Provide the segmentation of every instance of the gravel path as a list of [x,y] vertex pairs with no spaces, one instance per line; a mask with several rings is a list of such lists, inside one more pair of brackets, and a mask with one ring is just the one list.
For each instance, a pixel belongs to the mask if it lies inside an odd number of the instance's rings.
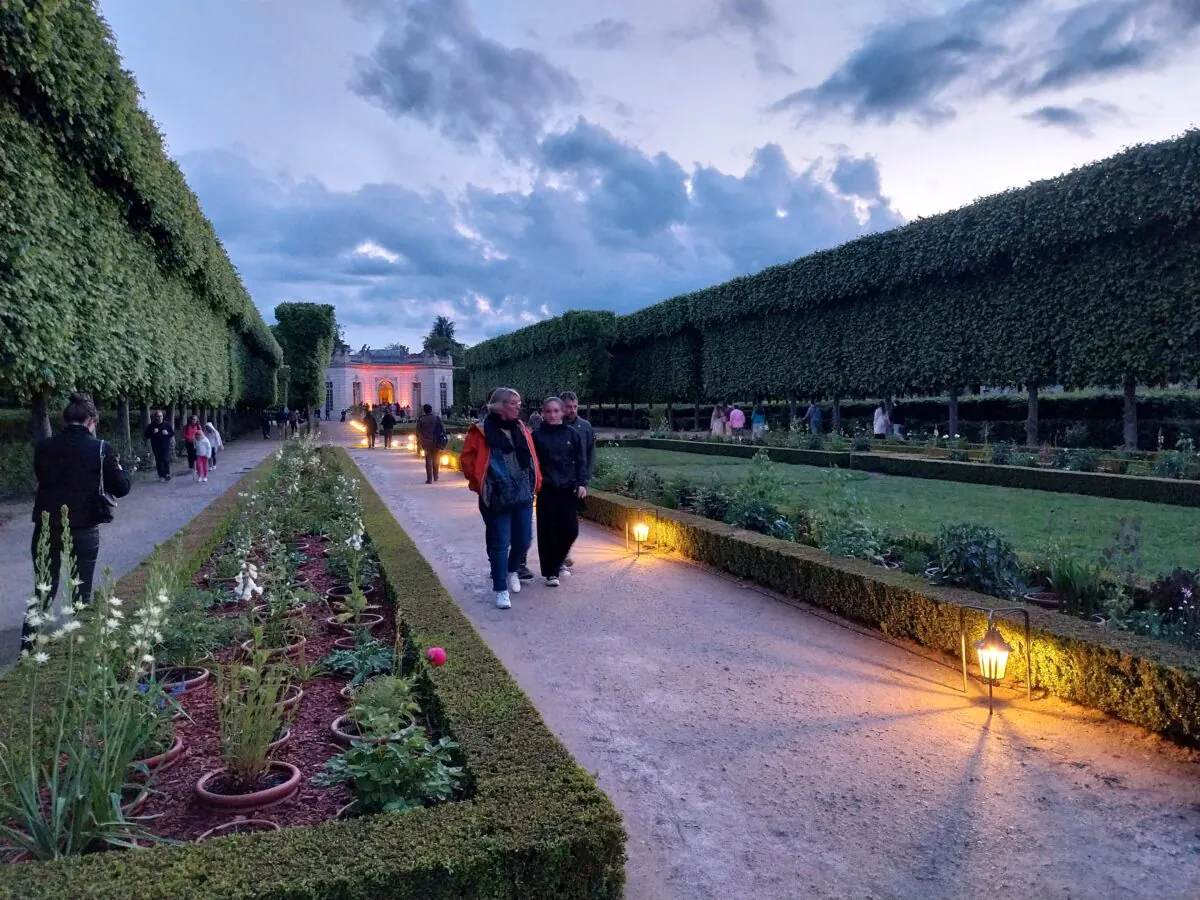
[[[159,544],[170,537],[249,469],[278,447],[278,442],[249,436],[229,443],[226,450],[218,454],[218,467],[212,470],[208,483],[199,484],[189,475],[185,461],[176,460],[171,483],[159,483],[153,472],[137,474],[131,494],[119,501],[114,521],[101,527],[101,545],[96,574],[97,582],[104,567],[111,567],[117,579],[134,568]],[[0,670],[10,665],[19,653],[21,621],[33,589],[33,574],[30,550],[33,528],[30,503],[0,505]]]
[[979,691],[965,698],[955,669],[686,562],[628,555],[619,536],[585,522],[576,551],[577,573],[556,590],[534,583],[515,596],[511,612],[492,607],[479,513],[460,476],[449,472],[438,485],[425,486],[421,462],[402,452],[351,450],[356,461],[430,560],[451,593],[583,766],[593,772],[621,810],[630,834],[629,898],[666,898],[959,898],[972,896],[1196,898],[1200,881],[1200,758],[1123,724],[1053,700],[1002,699],[990,722]]

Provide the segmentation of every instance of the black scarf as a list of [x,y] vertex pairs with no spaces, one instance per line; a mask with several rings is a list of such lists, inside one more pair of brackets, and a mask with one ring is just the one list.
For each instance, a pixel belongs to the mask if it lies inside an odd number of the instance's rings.
[[[524,436],[524,428],[520,420],[506,421],[498,413],[489,413],[483,424],[484,433],[492,453],[516,453],[519,465],[522,470],[528,470],[532,467],[528,443]],[[505,436],[504,429],[510,429],[512,433],[511,443]]]

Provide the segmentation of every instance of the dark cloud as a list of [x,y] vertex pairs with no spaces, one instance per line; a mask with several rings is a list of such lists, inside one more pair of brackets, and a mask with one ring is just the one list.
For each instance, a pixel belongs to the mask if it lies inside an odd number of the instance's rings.
[[774,112],[791,112],[801,120],[836,115],[887,124],[899,118],[911,118],[929,127],[954,118],[956,103],[998,94],[1013,100],[1066,89],[1111,76],[1159,67],[1192,43],[1200,26],[1200,0],[1086,0],[1069,9],[1023,0],[974,0],[941,14],[909,18],[877,28],[823,82],[787,95],[768,108]]
[[626,21],[609,18],[605,18],[583,27],[573,36],[572,41],[578,46],[601,50],[611,50],[627,46],[632,38],[634,30],[632,24]]
[[1042,106],[1024,115],[1023,118],[1043,126],[1062,129],[1084,137],[1093,137],[1093,127],[1098,121],[1120,115],[1121,111],[1116,105],[1089,99],[1073,106],[1053,105]]
[[465,337],[474,341],[575,307],[630,311],[669,296],[754,271],[903,221],[880,191],[875,160],[842,157],[797,173],[779,146],[770,143],[756,151],[745,175],[735,176],[702,165],[688,170],[666,154],[648,155],[584,119],[546,138],[537,148],[533,186],[527,191],[502,191],[473,186],[454,198],[438,190],[419,192],[392,184],[367,185],[353,192],[335,192],[314,181],[290,182],[270,178],[239,156],[217,153],[186,156],[181,163],[260,307],[267,311],[283,300],[307,299],[334,303],[353,343],[417,340],[435,314],[451,315]]
[[753,58],[756,66],[762,74],[770,76],[795,75],[794,70],[783,62],[775,42],[776,35],[783,27],[770,0],[719,0],[706,20],[674,32],[674,37],[683,41],[690,41],[713,37],[725,39],[732,33],[742,33],[749,37],[754,47]]
[[762,34],[775,25],[777,18],[773,9],[766,0],[721,0],[717,12],[718,20],[730,26],[742,28],[754,34]]
[[556,112],[579,99],[579,89],[574,77],[534,51],[506,46],[481,35],[465,0],[407,0],[380,12],[386,16],[385,32],[370,55],[359,59],[351,90],[399,118],[413,118],[433,127],[454,142],[471,148],[488,138],[511,159],[520,159],[530,152]]

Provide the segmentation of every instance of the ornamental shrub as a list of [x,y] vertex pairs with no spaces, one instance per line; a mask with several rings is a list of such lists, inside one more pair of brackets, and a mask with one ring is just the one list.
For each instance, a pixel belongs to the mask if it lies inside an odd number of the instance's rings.
[[935,578],[935,583],[958,586],[1003,598],[1010,598],[1016,594],[1020,585],[1021,563],[1009,540],[994,528],[972,523],[942,526],[934,537],[932,556],[939,571]]

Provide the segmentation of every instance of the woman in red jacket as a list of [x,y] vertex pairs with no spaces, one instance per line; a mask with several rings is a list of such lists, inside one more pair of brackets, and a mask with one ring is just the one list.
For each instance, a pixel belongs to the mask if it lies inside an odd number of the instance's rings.
[[189,417],[183,432],[188,461],[189,471],[194,471],[196,467],[197,454],[196,447],[196,439],[202,430],[197,416],[194,415]]
[[532,518],[533,500],[541,485],[541,475],[532,439],[520,418],[521,398],[518,392],[509,388],[498,388],[492,394],[487,416],[469,429],[461,456],[461,467],[471,490],[479,495],[479,508],[486,525],[488,558],[490,563],[496,606],[501,609],[511,609],[511,594],[520,592],[521,586],[519,572],[525,566],[527,553],[532,539]]

